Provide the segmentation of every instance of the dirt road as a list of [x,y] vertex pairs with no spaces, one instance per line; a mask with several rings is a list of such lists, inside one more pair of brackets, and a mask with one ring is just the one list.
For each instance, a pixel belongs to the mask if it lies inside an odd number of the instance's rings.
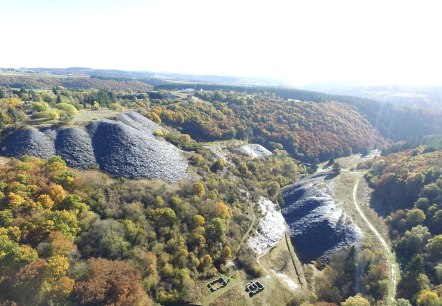
[[389,300],[393,301],[396,295],[397,279],[397,265],[395,262],[394,257],[390,250],[390,247],[375,227],[369,220],[364,213],[360,207],[357,200],[357,192],[361,178],[363,177],[361,172],[361,176],[356,179],[354,184],[353,191],[353,201],[356,209],[361,217],[381,244],[385,254],[389,268],[390,278],[391,284],[389,287]]

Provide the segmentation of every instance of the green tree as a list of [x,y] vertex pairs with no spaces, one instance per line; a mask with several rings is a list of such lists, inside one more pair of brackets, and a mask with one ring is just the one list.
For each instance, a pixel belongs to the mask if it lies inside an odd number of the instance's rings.
[[438,262],[438,261],[442,260],[442,234],[440,235],[434,236],[434,237],[430,239],[428,244],[427,247],[429,254],[431,258],[434,262]]
[[332,170],[333,174],[337,175],[340,174],[342,168],[340,164],[336,162],[333,165],[333,166]]
[[370,304],[368,300],[363,297],[359,295],[354,296],[350,297],[340,304],[343,306],[370,306]]

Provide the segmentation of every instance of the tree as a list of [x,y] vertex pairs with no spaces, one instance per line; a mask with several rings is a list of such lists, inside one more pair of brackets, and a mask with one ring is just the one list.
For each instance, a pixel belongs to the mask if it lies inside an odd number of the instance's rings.
[[350,297],[340,304],[343,306],[370,306],[370,304],[368,300],[363,297],[359,295],[355,295],[357,296]]
[[61,305],[62,305],[69,296],[73,290],[75,282],[74,280],[66,276],[62,276],[61,278],[56,281],[53,285],[51,292],[51,299],[55,302]]
[[232,259],[232,251],[230,247],[231,246],[225,246],[223,250],[223,257],[224,261],[228,261],[226,260]]
[[158,124],[162,123],[161,122],[161,118],[154,112],[150,112],[147,116],[149,119]]
[[423,223],[424,222],[426,217],[424,212],[420,209],[416,208],[414,209],[412,209],[407,212],[407,223],[409,227],[413,227]]
[[115,261],[93,258],[88,260],[88,276],[83,280],[76,283],[74,289],[74,296],[76,301],[81,305],[127,305],[142,306],[151,304],[141,284],[141,278],[139,272],[122,261]]
[[193,190],[194,194],[200,197],[204,196],[205,192],[205,187],[203,183],[201,182],[195,182],[193,185]]
[[230,207],[225,204],[222,200],[220,200],[215,203],[215,212],[216,216],[221,218],[224,219],[229,219],[232,215],[232,213]]
[[442,234],[440,235],[434,236],[434,237],[430,239],[428,244],[427,247],[429,254],[432,260],[435,262],[442,260]]
[[65,198],[67,194],[66,192],[61,185],[56,184],[52,184],[47,190],[48,194],[53,201],[55,205],[58,205],[62,203],[62,202]]
[[207,234],[207,238],[212,242],[222,241],[226,231],[226,226],[224,220],[223,220],[217,217],[211,220],[206,229]]
[[423,290],[419,295],[417,301],[417,305],[420,306],[438,306],[442,305],[442,301],[435,292],[434,292],[430,290]]
[[410,230],[405,232],[404,236],[400,239],[397,248],[399,253],[408,258],[416,254],[423,252],[428,240],[431,236],[431,235],[427,227],[419,225],[414,227]]
[[219,170],[223,171],[225,164],[225,160],[223,159],[219,159],[212,165],[211,170],[213,172],[217,172]]
[[113,259],[121,258],[129,248],[130,244],[125,238],[125,229],[122,224],[112,219],[107,219],[102,221],[100,220],[93,225],[89,231],[83,233],[78,244],[83,254],[90,256],[100,256]]
[[393,305],[396,306],[412,306],[412,304],[406,299],[401,298],[397,300],[396,300]]
[[164,208],[157,208],[155,211],[157,225],[161,227],[165,226],[170,227],[174,225],[177,221],[177,217],[175,211],[172,209],[168,207]]
[[198,214],[196,216],[195,214],[192,220],[194,222],[192,222],[194,227],[196,228],[204,225],[205,224],[205,220],[204,217]]
[[54,256],[49,258],[47,263],[48,263],[47,267],[48,273],[49,276],[54,279],[57,279],[63,276],[65,276],[66,272],[69,267],[69,260],[64,256],[60,255],[56,255]]
[[342,166],[341,168],[341,165],[338,163],[334,163],[333,166],[332,171],[334,175],[336,175],[340,174]]
[[45,282],[45,276],[47,267],[47,263],[44,259],[39,259],[22,267],[13,277],[10,284],[8,292],[8,297],[16,302],[20,305],[30,306],[35,305],[40,305],[45,299],[45,292],[44,288]]
[[60,232],[56,231],[49,234],[50,243],[49,244],[49,252],[51,256],[60,255],[67,256],[71,254],[76,251],[76,246],[73,242]]

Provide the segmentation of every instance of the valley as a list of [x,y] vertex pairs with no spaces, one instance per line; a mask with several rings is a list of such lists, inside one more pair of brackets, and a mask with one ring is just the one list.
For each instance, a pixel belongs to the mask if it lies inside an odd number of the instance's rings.
[[[410,109],[388,106],[388,112],[377,118],[378,104],[365,105],[360,98],[334,96],[292,89],[227,85],[194,84],[192,90],[182,88],[186,83],[157,84],[150,79],[93,78],[87,81],[88,76],[41,76],[8,74],[1,77],[0,120],[0,302],[24,305],[66,304],[79,305],[342,305],[354,299],[373,305],[396,305],[401,299],[420,306],[419,299],[439,293],[440,267],[438,251],[440,231],[440,138],[436,135],[409,139],[407,134],[386,126],[412,113]],[[433,114],[422,112],[416,120],[426,124],[417,134],[440,131]],[[19,80],[22,88],[7,87]],[[80,80],[90,85],[78,88]]]

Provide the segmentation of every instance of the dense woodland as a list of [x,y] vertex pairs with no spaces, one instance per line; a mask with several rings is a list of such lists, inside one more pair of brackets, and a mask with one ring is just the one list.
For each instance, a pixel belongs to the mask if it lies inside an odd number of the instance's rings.
[[355,106],[359,113],[366,117],[371,124],[385,137],[397,141],[406,140],[412,137],[418,137],[430,134],[435,134],[442,133],[442,123],[440,120],[442,113],[438,110],[427,110],[416,108],[406,107],[384,103],[369,99],[350,96],[332,95],[319,92],[282,87],[250,86],[217,85],[215,84],[190,84],[177,83],[158,86],[158,88],[169,89],[178,89],[187,87],[212,91],[220,90],[225,91],[245,92],[253,94],[260,93],[274,94],[279,97],[286,100],[293,99],[303,101],[311,101],[321,103],[327,103],[332,101]]
[[276,200],[280,186],[296,179],[304,170],[283,152],[264,160],[255,161],[239,156],[234,161],[245,169],[243,176],[250,177],[259,170],[261,175],[246,181],[230,170],[206,150],[192,156],[191,161],[201,179],[196,182],[183,182],[175,188],[134,181],[117,180],[104,183],[78,171],[72,171],[58,156],[45,161],[27,157],[20,161],[14,160],[1,166],[0,179],[0,298],[5,303],[14,301],[21,305],[43,305],[48,301],[54,304],[72,303],[82,305],[102,304],[131,305],[147,305],[151,299],[165,304],[181,303],[192,299],[192,289],[195,281],[216,276],[220,272],[225,272],[225,264],[240,254],[237,260],[239,266],[252,275],[259,276],[262,272],[249,248],[240,248],[239,241],[250,223],[249,216],[245,214],[245,194],[239,190],[249,190],[252,198],[263,195]]
[[376,201],[373,205],[383,214],[388,214],[387,220],[397,257],[401,265],[402,275],[398,290],[400,295],[419,305],[442,305],[442,299],[442,162],[442,151],[427,150],[433,145],[418,147],[414,149],[396,153],[383,157],[373,162],[367,179],[375,191]]
[[336,103],[321,103],[294,101],[285,101],[273,95],[251,95],[217,91],[197,93],[197,96],[204,101],[210,101],[211,103],[192,101],[153,108],[153,112],[157,113],[163,121],[176,127],[200,141],[207,141],[237,138],[259,143],[271,149],[283,148],[296,158],[308,162],[315,163],[328,159],[333,156],[349,155],[353,152],[360,152],[374,146],[383,144],[382,139],[365,119],[358,114],[354,108],[347,105]]
[[6,75],[0,74],[0,87],[10,88],[43,89],[50,89],[57,86],[62,86],[71,89],[97,89],[120,90],[125,90],[146,91],[152,88],[152,86],[142,81],[131,79],[121,80],[121,79],[103,78],[84,76],[67,77],[65,76],[55,76],[29,75],[25,74],[21,75],[13,74],[15,75]]

